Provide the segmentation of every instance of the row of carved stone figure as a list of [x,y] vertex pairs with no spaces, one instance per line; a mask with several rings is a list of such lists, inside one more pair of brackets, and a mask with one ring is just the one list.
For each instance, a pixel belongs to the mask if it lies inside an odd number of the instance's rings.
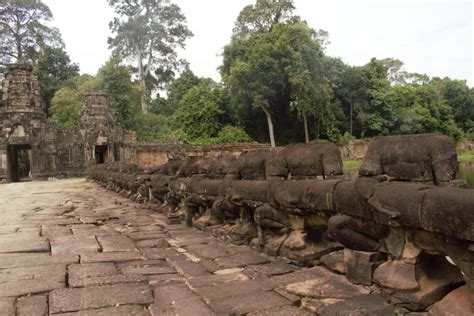
[[[454,141],[440,134],[426,134],[376,138],[370,145],[356,180],[344,180],[340,149],[332,144],[290,145],[278,151],[258,151],[243,153],[240,157],[190,158],[184,161],[171,161],[156,169],[144,171],[136,166],[119,163],[96,166],[89,171],[90,177],[118,192],[122,192],[139,201],[158,206],[157,210],[168,214],[170,221],[185,218],[187,225],[211,232],[236,244],[245,244],[273,256],[282,256],[299,265],[313,265],[322,262],[330,268],[339,260],[345,264],[347,276],[354,283],[369,285],[374,282],[391,295],[391,300],[400,306],[413,310],[422,310],[444,296],[451,290],[467,282],[471,297],[474,283],[474,192],[455,179],[457,170],[457,157]],[[417,284],[416,288],[405,289],[400,280]],[[443,259],[449,257],[456,267]],[[433,277],[430,270],[438,272]]]

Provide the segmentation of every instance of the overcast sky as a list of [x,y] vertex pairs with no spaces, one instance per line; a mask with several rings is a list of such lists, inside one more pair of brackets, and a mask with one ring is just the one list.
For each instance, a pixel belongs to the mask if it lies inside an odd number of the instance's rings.
[[[340,57],[347,63],[353,65],[363,65],[373,57],[382,58],[390,57],[403,60],[406,70],[436,76],[467,80],[469,85],[473,86],[473,41],[472,37],[473,11],[472,2],[460,0],[411,0],[345,1],[295,0],[296,13],[306,20],[311,28],[328,30],[331,44],[327,47],[327,54]],[[181,8],[187,18],[188,26],[195,36],[188,40],[186,48],[180,55],[190,63],[191,69],[198,75],[220,80],[217,68],[220,64],[222,48],[229,42],[234,22],[240,11],[245,5],[255,3],[255,0],[174,0]],[[52,10],[54,17],[52,24],[60,29],[68,52],[72,60],[80,64],[81,72],[94,74],[110,55],[106,42],[110,32],[107,25],[114,15],[106,0],[43,0]]]

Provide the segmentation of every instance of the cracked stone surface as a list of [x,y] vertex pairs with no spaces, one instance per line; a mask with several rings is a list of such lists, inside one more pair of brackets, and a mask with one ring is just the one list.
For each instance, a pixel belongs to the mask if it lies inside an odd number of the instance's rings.
[[[183,224],[168,225],[164,216],[83,179],[69,179],[60,181],[20,183],[0,185],[0,315],[217,315],[238,314],[261,315],[308,315],[318,307],[331,314],[331,301],[338,310],[349,310],[367,299],[368,289],[351,283],[342,276],[323,267],[301,268],[279,259],[267,257],[246,247],[233,245]],[[384,300],[377,297],[373,310],[388,308]],[[455,293],[445,301],[458,301]],[[308,297],[312,304],[302,304]],[[438,304],[437,309],[443,309],[446,304]]]

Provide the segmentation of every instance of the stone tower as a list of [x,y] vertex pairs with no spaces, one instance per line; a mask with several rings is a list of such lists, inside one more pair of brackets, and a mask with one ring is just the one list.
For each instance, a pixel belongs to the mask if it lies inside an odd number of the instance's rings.
[[5,112],[29,112],[44,113],[44,103],[41,97],[39,85],[37,78],[33,73],[33,67],[28,64],[14,64],[9,66],[8,70],[9,70],[2,84],[2,101],[0,104],[0,111]]
[[87,128],[96,129],[100,127],[105,127],[110,128],[116,125],[113,112],[107,100],[107,95],[106,91],[102,90],[96,91],[89,91],[85,93],[84,98],[82,102],[80,118],[80,124],[81,128]]

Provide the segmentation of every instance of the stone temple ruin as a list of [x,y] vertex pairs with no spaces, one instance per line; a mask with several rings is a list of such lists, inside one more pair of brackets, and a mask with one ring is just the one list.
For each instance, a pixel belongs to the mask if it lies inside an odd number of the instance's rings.
[[[60,131],[51,119],[47,118],[31,66],[11,65],[4,81],[0,105],[0,181],[18,181],[29,173],[33,179],[81,175],[87,173],[90,178],[105,187],[140,203],[146,208],[165,214],[169,225],[184,221],[187,225],[210,233],[216,237],[237,245],[244,245],[270,256],[279,257],[292,264],[303,267],[323,266],[341,275],[343,279],[317,277],[288,285],[283,293],[292,299],[316,298],[319,302],[318,315],[333,315],[339,310],[351,311],[356,304],[367,305],[366,296],[352,297],[345,291],[356,283],[364,294],[375,294],[391,304],[388,314],[422,313],[445,316],[455,310],[460,316],[474,313],[474,191],[456,179],[458,166],[455,142],[441,134],[408,135],[376,138],[370,144],[355,181],[344,178],[340,149],[334,144],[307,144],[291,145],[275,151],[261,150],[246,152],[237,157],[232,155],[216,157],[176,157],[161,166],[144,170],[137,165],[135,133],[122,130],[115,121],[104,91],[90,92],[84,96],[78,127],[67,131]],[[338,293],[327,293],[326,283],[337,282]]]
[[[240,157],[198,158],[170,161],[161,167],[144,171],[134,164],[115,163],[95,166],[90,169],[90,177],[104,186],[142,203],[150,208],[167,215],[169,223],[185,220],[187,224],[238,245],[247,245],[270,256],[281,257],[294,264],[302,266],[324,265],[329,269],[346,275],[347,280],[355,284],[370,286],[373,292],[383,296],[402,314],[429,310],[433,315],[447,315],[454,309],[464,315],[474,312],[474,192],[455,179],[457,168],[457,156],[454,142],[446,136],[438,134],[427,134],[376,138],[370,145],[356,180],[344,180],[341,153],[335,145],[290,145],[278,152],[260,151],[244,153]],[[340,300],[348,297],[325,296],[325,285],[316,279],[285,290],[302,297],[314,297],[323,301],[321,315],[331,315],[340,308],[350,310],[350,306]]]
[[23,64],[14,64],[9,66],[8,72],[3,82],[0,94],[0,181],[17,182],[23,177],[28,177],[32,179],[45,179],[53,177],[66,177],[82,175],[88,166],[93,164],[117,161],[122,161],[132,162],[136,161],[136,136],[134,132],[124,130],[115,123],[113,112],[107,102],[107,97],[105,91],[89,92],[83,98],[80,120],[78,127],[68,130],[59,130],[53,120],[46,116],[44,103],[40,95],[38,80],[33,73],[32,66]]

